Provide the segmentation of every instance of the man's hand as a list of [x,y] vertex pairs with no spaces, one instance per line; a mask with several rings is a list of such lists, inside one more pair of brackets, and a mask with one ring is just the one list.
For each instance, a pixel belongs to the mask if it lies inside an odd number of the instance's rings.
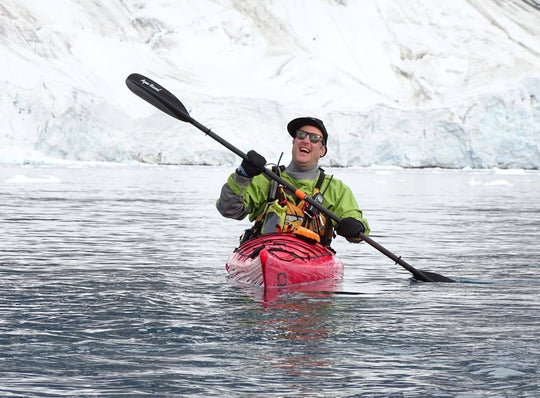
[[336,233],[344,237],[349,241],[354,242],[358,242],[362,240],[359,236],[360,233],[364,233],[366,229],[364,225],[360,220],[350,217],[343,218],[337,225],[336,228]]
[[255,151],[251,149],[247,154],[248,160],[243,160],[241,164],[236,171],[238,174],[248,178],[253,178],[253,177],[262,173],[265,167],[266,163],[266,159]]

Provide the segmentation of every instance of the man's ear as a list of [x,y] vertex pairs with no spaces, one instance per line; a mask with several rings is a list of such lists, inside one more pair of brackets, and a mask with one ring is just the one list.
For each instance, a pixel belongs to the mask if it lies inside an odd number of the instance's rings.
[[324,148],[324,151],[321,155],[321,157],[325,156],[327,152],[327,150],[326,146],[322,147]]

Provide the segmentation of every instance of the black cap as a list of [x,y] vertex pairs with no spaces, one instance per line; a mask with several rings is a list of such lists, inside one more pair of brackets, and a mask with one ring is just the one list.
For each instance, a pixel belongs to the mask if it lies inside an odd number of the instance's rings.
[[301,117],[292,120],[287,124],[287,129],[290,135],[294,138],[297,130],[304,126],[308,125],[316,127],[322,132],[324,138],[323,143],[324,146],[327,146],[328,134],[326,129],[323,123],[320,119],[312,117]]

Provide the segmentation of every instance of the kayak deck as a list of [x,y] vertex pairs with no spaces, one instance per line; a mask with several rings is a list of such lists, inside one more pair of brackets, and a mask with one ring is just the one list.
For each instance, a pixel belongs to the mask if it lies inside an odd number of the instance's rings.
[[273,233],[259,236],[242,243],[232,254],[225,265],[231,279],[238,282],[267,287],[281,287],[306,284],[316,282],[341,280],[343,276],[343,264],[332,250],[318,243],[306,241],[294,234],[282,233]]

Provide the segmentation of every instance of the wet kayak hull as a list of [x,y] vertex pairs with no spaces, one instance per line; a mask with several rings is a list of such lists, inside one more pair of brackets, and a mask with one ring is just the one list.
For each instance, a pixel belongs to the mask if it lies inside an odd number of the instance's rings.
[[340,281],[343,276],[343,264],[337,257],[333,251],[317,243],[305,240],[293,234],[277,233],[262,235],[243,243],[237,247],[227,261],[226,266],[230,278],[234,281],[258,286],[271,287],[297,286],[328,281],[330,285],[335,281]]

